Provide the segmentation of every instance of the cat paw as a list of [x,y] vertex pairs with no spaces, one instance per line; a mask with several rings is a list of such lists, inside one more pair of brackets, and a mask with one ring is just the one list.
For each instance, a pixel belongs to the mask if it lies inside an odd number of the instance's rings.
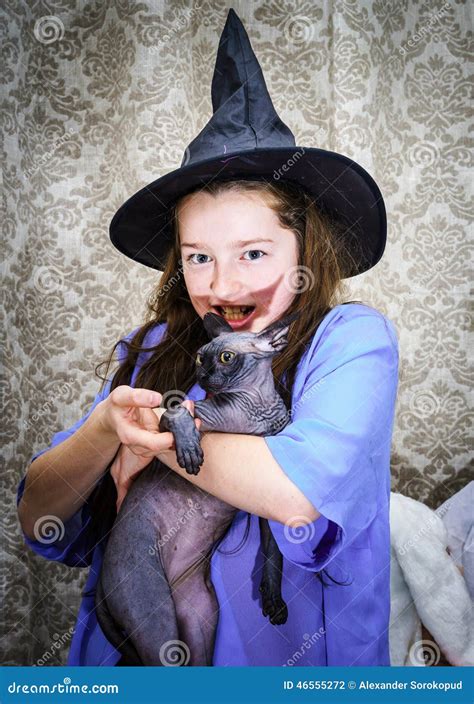
[[169,431],[173,433],[178,464],[189,474],[197,475],[204,461],[204,457],[200,442],[200,434],[195,425],[193,417],[185,407],[165,412],[161,417],[159,427],[160,431]]
[[272,586],[267,582],[262,582],[259,590],[262,595],[262,600],[263,604],[262,609],[263,616],[268,616],[272,625],[281,625],[287,622],[288,614],[288,609],[286,604],[281,595],[280,590],[276,587]]
[[[176,454],[178,463],[188,474],[195,475],[199,474],[200,468],[204,461],[204,455],[199,443],[195,444],[188,442],[184,443],[180,443],[180,447],[176,449]],[[177,445],[176,440],[175,443]]]
[[195,428],[194,431],[187,432],[185,436],[179,438],[175,437],[176,454],[178,463],[188,474],[195,475],[199,474],[200,468],[204,461],[203,451],[200,444],[200,434]]

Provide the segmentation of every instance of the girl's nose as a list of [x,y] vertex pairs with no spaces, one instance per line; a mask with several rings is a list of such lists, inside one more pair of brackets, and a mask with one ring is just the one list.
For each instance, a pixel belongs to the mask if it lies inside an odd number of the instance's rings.
[[216,266],[211,284],[211,288],[215,298],[222,302],[231,304],[233,301],[238,302],[241,298],[244,292],[244,288],[242,283],[233,278],[231,269],[225,270],[221,268],[219,270]]

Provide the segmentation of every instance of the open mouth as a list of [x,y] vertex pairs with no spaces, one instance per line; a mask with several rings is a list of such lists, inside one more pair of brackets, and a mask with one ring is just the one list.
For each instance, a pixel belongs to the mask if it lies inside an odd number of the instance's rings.
[[218,306],[214,307],[217,312],[227,320],[231,320],[238,321],[245,320],[255,310],[255,306]]

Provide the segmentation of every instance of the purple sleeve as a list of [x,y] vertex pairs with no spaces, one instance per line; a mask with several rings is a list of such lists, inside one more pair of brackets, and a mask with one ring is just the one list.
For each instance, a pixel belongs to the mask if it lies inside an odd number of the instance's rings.
[[317,345],[311,348],[297,375],[303,374],[303,380],[293,397],[290,423],[277,435],[265,437],[265,442],[281,468],[322,515],[312,523],[293,529],[271,520],[270,526],[281,551],[286,558],[306,569],[316,571],[323,569],[343,547],[356,540],[362,545],[367,527],[371,524],[379,510],[386,510],[389,501],[390,483],[390,449],[398,379],[398,342],[392,324],[380,313],[357,315],[348,312],[340,316],[325,329]]
[[[307,570],[314,571],[321,569],[318,564],[324,555],[328,554],[335,537],[337,526],[321,515],[317,520],[310,524],[291,529],[276,521],[269,520],[270,528],[282,554],[291,562]],[[315,562],[315,555],[318,560]]]
[[[35,526],[35,533],[38,539],[32,540],[22,531],[25,543],[35,552],[46,559],[61,562],[69,566],[85,567],[91,565],[92,553],[88,544],[88,527],[91,519],[88,500],[70,519],[65,522],[54,516],[45,516],[39,519]],[[101,393],[97,394],[91,407],[85,416],[68,429],[60,431],[53,436],[50,446],[41,450],[32,456],[30,462],[67,439],[82,426],[99,402],[106,398],[110,389],[110,380],[104,387]],[[17,491],[17,507],[22,497],[27,474],[25,474],[20,481]]]
[[[46,559],[60,562],[70,566],[85,567],[91,564],[93,548],[90,544],[90,538],[88,529],[91,519],[89,501],[86,501],[80,509],[69,519],[64,523],[54,516],[44,516],[37,522],[35,533],[39,539],[32,540],[23,532],[24,541],[32,550]],[[86,415],[69,428],[58,432],[53,436],[51,444],[35,453],[31,459],[30,464],[38,457],[64,441],[76,432],[84,423],[98,404],[107,397],[110,392],[111,380],[108,380],[100,393],[98,393]],[[26,478],[26,473],[18,484],[17,495],[17,507],[23,494]],[[117,349],[117,361],[122,362],[126,355],[126,346],[121,344]],[[130,339],[135,333],[138,328],[127,335],[124,340]]]

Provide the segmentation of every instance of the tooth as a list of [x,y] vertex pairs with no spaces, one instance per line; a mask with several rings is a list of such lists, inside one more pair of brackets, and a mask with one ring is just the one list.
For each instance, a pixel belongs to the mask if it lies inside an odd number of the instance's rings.
[[225,312],[231,313],[234,312],[244,312],[246,309],[252,307],[250,306],[242,306],[224,307],[223,305],[222,310]]
[[243,320],[249,314],[245,310],[250,308],[252,310],[253,306],[220,306],[221,311],[225,318],[229,320]]

